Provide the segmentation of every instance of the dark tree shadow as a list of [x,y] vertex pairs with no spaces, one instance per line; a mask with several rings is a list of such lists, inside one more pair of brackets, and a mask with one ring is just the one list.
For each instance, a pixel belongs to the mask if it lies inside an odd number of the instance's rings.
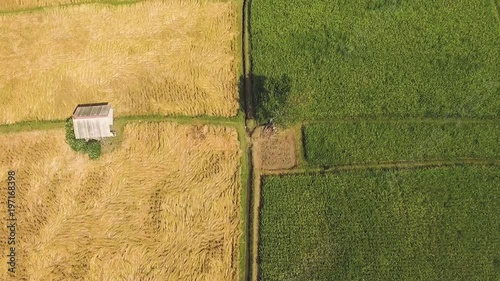
[[245,114],[246,119],[254,119],[255,117],[255,113],[253,105],[252,90],[252,80],[251,76],[245,76],[241,75],[239,81],[238,87],[239,93],[239,105]]

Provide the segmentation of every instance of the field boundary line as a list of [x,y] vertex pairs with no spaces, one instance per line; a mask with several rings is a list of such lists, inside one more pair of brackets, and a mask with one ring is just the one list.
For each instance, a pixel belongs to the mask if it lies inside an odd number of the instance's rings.
[[244,124],[240,123],[234,126],[238,133],[238,141],[240,146],[241,154],[240,164],[241,168],[241,192],[240,196],[241,204],[241,217],[242,221],[241,225],[242,229],[242,237],[240,238],[239,247],[240,252],[238,257],[239,273],[239,281],[246,281],[249,268],[250,255],[249,248],[251,237],[250,233],[251,219],[251,188],[253,171],[250,151],[250,142]]
[[325,173],[345,171],[356,170],[379,169],[403,169],[428,168],[446,166],[475,165],[496,166],[500,166],[500,160],[477,159],[465,158],[454,160],[440,160],[418,161],[404,161],[380,163],[374,163],[342,165],[335,166],[324,168],[319,167],[315,168],[305,168],[282,170],[266,170],[262,171],[262,175],[284,175],[293,174],[316,173]]
[[[246,217],[246,222],[244,231],[246,236],[244,268],[241,269],[244,270],[243,280],[250,281],[253,257],[253,247],[252,247],[254,239],[253,230],[252,226],[254,221],[253,214],[254,198],[253,200],[254,186],[254,177],[255,173],[254,170],[252,156],[251,144],[252,143],[248,142],[244,153],[246,153],[247,170],[246,187],[246,203],[244,216]],[[245,129],[245,133],[244,137],[247,137]]]
[[0,134],[12,133],[17,132],[35,131],[42,130],[48,130],[53,129],[64,128],[65,124],[65,120],[50,120],[48,121],[26,121],[9,124],[4,124],[0,125]]
[[252,78],[251,57],[250,53],[251,49],[250,33],[251,0],[243,0],[242,11],[242,32],[241,37],[243,76],[241,80],[244,99],[245,127],[250,143],[248,150],[249,164],[250,174],[248,180],[247,192],[248,200],[248,227],[247,232],[249,235],[247,242],[246,281],[258,281],[258,269],[259,222],[260,190],[260,167],[256,167],[255,165],[252,141],[250,135],[254,128],[255,124],[254,118],[255,114],[254,112]]
[[[254,166],[253,188],[252,203],[252,213],[253,211],[252,220],[252,258],[251,277],[248,281],[259,281],[259,263],[260,223],[261,194],[261,185],[263,173],[260,168]],[[255,159],[251,160],[255,163]]]
[[[197,117],[185,116],[167,116],[145,115],[139,116],[123,116],[115,117],[115,122],[173,122],[181,124],[209,124],[214,125],[237,126],[241,124],[242,116],[238,115],[234,117],[224,118],[226,117],[210,116]],[[18,132],[64,128],[65,120],[60,120],[23,121],[10,124],[0,124],[0,134],[14,132]]]
[[500,120],[500,118],[490,118],[486,119],[474,118],[405,118],[401,119],[391,118],[377,118],[373,119],[351,118],[340,118],[338,119],[312,120],[308,121],[302,121],[301,123],[303,126],[310,125],[336,123],[352,123],[359,122],[376,123],[380,122],[395,123],[433,123],[437,124],[456,123],[482,123],[486,124],[491,123],[498,123]]
[[251,62],[250,53],[251,48],[250,35],[250,21],[251,11],[250,13],[251,0],[243,0],[242,23],[242,57],[243,69],[243,89],[244,93],[246,122],[250,120],[254,119],[253,95],[252,80]]
[[25,13],[29,13],[38,12],[50,9],[60,8],[61,7],[63,8],[84,5],[110,5],[115,6],[137,4],[135,3],[145,2],[145,0],[109,0],[104,2],[100,2],[93,0],[88,2],[76,3],[69,3],[57,5],[45,5],[10,10],[0,10],[0,15],[16,14]]
[[170,121],[179,123],[184,124],[199,123],[227,125],[235,126],[241,124],[242,117],[239,113],[238,115],[230,117],[210,116],[185,116],[181,115],[177,116],[173,115],[148,115],[126,116],[120,116],[115,118],[116,120],[133,121],[142,121],[146,122],[148,121],[157,122]]

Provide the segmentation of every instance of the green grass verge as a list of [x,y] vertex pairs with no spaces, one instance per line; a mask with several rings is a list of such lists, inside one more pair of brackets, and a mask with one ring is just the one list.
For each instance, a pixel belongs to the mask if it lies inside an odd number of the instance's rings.
[[[164,122],[176,122],[182,124],[189,124],[193,123],[198,124],[212,124],[234,126],[232,125],[244,124],[244,112],[239,111],[237,115],[233,117],[227,118],[215,116],[195,116],[195,117],[179,115],[149,115],[123,116],[115,117],[114,121],[116,126],[122,125],[128,122],[140,122],[145,121]],[[65,124],[65,120],[39,120],[37,121],[24,121],[11,124],[0,124],[0,133],[6,133],[27,131],[36,130],[47,130],[51,129],[64,128]]]
[[40,5],[35,3],[31,6],[12,9],[0,9],[0,14],[7,14],[28,13],[37,12],[56,7],[68,7],[80,5],[97,4],[111,5],[115,6],[122,5],[133,4],[141,2],[146,0],[88,0],[84,1],[81,1],[77,3],[69,3],[49,5]]
[[458,280],[477,281],[496,280],[500,274],[500,225],[498,221],[500,214],[500,167],[462,166],[455,167],[409,170],[372,170],[320,175],[268,176],[263,179],[263,204],[261,212],[260,256],[261,280],[317,280]]
[[326,166],[359,163],[374,163],[396,161],[449,160],[469,158],[482,159],[496,159],[500,154],[500,122],[441,122],[437,123],[427,122],[391,122],[385,121],[379,122],[359,121],[357,122],[321,123],[308,125],[304,127],[306,159],[312,165]]
[[241,202],[241,215],[242,221],[241,225],[242,231],[239,248],[239,266],[240,270],[239,281],[245,281],[246,279],[249,268],[247,267],[249,258],[248,254],[248,244],[251,238],[248,232],[249,216],[250,212],[249,211],[248,199],[249,179],[250,178],[252,169],[248,151],[249,147],[248,139],[244,125],[244,116],[242,115],[241,123],[234,126],[238,132],[238,137],[242,154],[241,157],[241,194],[240,198]]
[[0,125],[0,133],[11,133],[27,131],[38,130],[44,130],[57,129],[64,128],[65,124],[65,120],[52,120],[50,121],[31,121],[19,122],[11,124],[6,124]]
[[253,0],[252,5],[252,67],[256,100],[257,114],[260,118],[273,117],[282,122],[301,120],[359,117],[364,118],[387,117],[391,118],[410,117],[457,117],[488,118],[500,116],[500,30],[490,1],[478,0],[463,1],[429,0],[408,1],[392,0],[327,1],[321,0]]

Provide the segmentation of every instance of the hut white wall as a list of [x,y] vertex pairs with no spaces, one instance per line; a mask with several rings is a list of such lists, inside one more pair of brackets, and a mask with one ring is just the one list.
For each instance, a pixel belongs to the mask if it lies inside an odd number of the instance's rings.
[[108,123],[110,126],[113,125],[113,110],[111,107],[108,114]]
[[109,137],[113,136],[110,125],[112,125],[112,112],[111,115],[111,122],[109,116],[107,116],[96,118],[81,118],[73,119],[74,130],[75,132],[75,137],[78,139],[100,139],[105,137]]

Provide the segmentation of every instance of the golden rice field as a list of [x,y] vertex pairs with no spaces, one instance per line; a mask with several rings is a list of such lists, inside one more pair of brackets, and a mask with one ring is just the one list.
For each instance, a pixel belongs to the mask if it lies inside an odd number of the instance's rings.
[[[17,174],[17,188],[16,195],[18,227],[16,247],[18,261],[16,280],[215,280],[236,280],[238,276],[238,245],[241,234],[240,223],[240,151],[235,129],[222,127],[177,125],[170,123],[135,123],[125,126],[123,145],[112,153],[103,155],[97,160],[89,160],[86,155],[74,153],[65,142],[63,130],[25,132],[0,135],[0,186],[7,187],[7,171],[12,168]],[[0,263],[0,280],[7,280],[7,258],[3,257]],[[5,187],[0,208],[2,217],[7,214],[6,200],[8,195]],[[1,242],[2,253],[7,253],[6,243]],[[1,237],[7,237],[7,229],[2,228]]]
[[10,123],[27,120],[63,119],[69,116],[78,103],[110,102],[118,115],[173,114],[191,115],[234,116],[238,110],[237,59],[236,40],[238,32],[236,6],[235,1],[211,2],[191,0],[152,0],[131,4],[114,6],[110,5],[92,4],[48,8],[44,10],[26,13],[9,13],[0,15],[0,93],[2,100],[0,104],[0,123]]

